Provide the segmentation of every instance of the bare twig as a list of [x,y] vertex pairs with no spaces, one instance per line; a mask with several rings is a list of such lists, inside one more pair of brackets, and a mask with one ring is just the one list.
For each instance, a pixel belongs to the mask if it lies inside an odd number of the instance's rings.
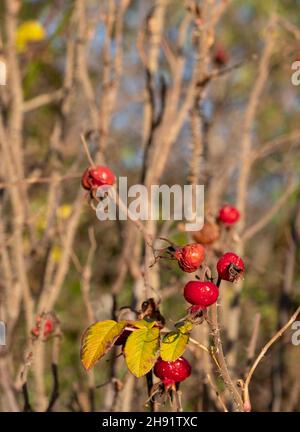
[[30,100],[24,101],[23,106],[23,112],[26,113],[40,108],[44,106],[53,102],[57,102],[61,100],[64,94],[64,90],[62,88],[51,93],[36,96],[36,97]]
[[265,227],[272,219],[283,206],[291,195],[297,188],[293,182],[290,182],[286,189],[279,198],[263,217],[261,217],[258,221],[248,228],[245,231],[242,235],[242,239],[245,241],[250,239]]
[[216,350],[216,357],[220,366],[220,373],[227,388],[232,396],[234,402],[238,411],[243,411],[243,401],[241,396],[236,386],[233,382],[230,376],[223,351],[221,339],[219,323],[218,324],[217,304],[211,305],[211,317],[210,326]]
[[228,412],[228,410],[218,390],[213,382],[211,377],[210,374],[206,374],[207,381],[212,388],[214,392],[216,395],[218,401],[222,408],[223,408],[224,412]]
[[262,349],[252,366],[248,374],[243,386],[243,393],[244,407],[245,411],[251,411],[251,405],[249,391],[249,386],[254,373],[257,367],[270,348],[283,334],[291,325],[297,318],[300,312],[300,308],[299,306],[287,323],[278,331]]
[[259,329],[261,318],[261,314],[257,313],[254,318],[254,322],[252,332],[252,336],[251,336],[247,350],[247,364],[249,367],[255,355],[255,352],[258,338],[259,334]]

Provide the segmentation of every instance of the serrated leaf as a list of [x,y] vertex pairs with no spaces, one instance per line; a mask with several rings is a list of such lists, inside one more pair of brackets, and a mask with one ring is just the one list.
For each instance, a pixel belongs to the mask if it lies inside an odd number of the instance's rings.
[[159,348],[159,329],[156,327],[148,328],[144,327],[133,331],[127,340],[125,346],[124,350],[126,363],[130,372],[139,378],[149,372],[152,368],[158,356]]
[[82,338],[81,351],[81,360],[84,367],[87,370],[91,369],[100,358],[102,357],[110,350],[114,343],[123,331],[127,323],[126,321],[122,321],[118,322],[111,320],[107,320],[98,322],[90,326],[85,332]]

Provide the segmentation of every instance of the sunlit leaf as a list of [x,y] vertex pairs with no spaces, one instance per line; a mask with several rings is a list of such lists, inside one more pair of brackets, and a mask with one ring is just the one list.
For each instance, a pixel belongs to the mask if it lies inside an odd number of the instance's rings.
[[193,327],[193,325],[191,321],[187,320],[176,325],[176,328],[182,333],[187,333],[191,331]]
[[25,51],[29,42],[37,42],[45,39],[45,32],[44,28],[38,21],[32,20],[28,20],[19,25],[16,32],[16,45],[19,52]]
[[131,321],[130,324],[135,327],[140,329],[145,328],[152,328],[156,323],[156,321],[147,321],[143,319],[144,320]]
[[171,332],[164,336],[161,345],[160,353],[161,357],[164,361],[174,361],[180,357],[184,352],[189,339],[189,335],[174,331],[175,332]]
[[159,329],[156,327],[149,328],[145,327],[133,331],[132,333],[128,338],[124,349],[125,357],[128,368],[136,377],[140,377],[144,375],[149,372],[152,368],[158,356],[159,350]]
[[72,208],[69,204],[64,204],[59,207],[58,206],[57,213],[57,217],[62,220],[67,219],[69,218],[71,214]]
[[58,263],[60,261],[62,253],[62,249],[58,246],[56,245],[55,247],[54,245],[51,251],[51,256],[54,262]]
[[192,323],[189,321],[185,321],[177,326],[177,331],[174,331],[167,334],[164,337],[161,344],[160,351],[161,358],[166,361],[174,361],[180,357],[184,352],[187,344],[189,340],[189,333],[192,328]]
[[83,365],[86,370],[88,370],[94,366],[94,364],[110,350],[116,340],[120,335],[124,329],[127,323],[126,321],[122,321],[118,322],[111,320],[107,320],[98,322],[90,326],[83,335],[81,349],[81,360]]

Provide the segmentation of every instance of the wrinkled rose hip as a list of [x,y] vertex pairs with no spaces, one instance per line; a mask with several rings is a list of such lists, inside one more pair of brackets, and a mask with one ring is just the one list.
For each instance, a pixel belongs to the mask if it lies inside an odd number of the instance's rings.
[[196,271],[200,266],[203,262],[205,257],[205,250],[202,245],[197,243],[192,243],[194,244],[189,244],[181,248],[179,248],[175,251],[174,256],[177,259],[179,267],[184,271],[190,273]]
[[91,166],[85,170],[82,177],[81,182],[83,188],[87,190],[91,190],[102,186],[106,186],[106,185],[110,186],[114,184],[116,180],[116,176],[115,175],[110,168],[103,166]]

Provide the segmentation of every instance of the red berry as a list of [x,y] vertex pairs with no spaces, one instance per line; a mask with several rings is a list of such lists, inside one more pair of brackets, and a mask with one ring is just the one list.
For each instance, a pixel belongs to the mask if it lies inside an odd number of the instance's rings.
[[190,376],[191,372],[191,367],[188,361],[184,357],[180,357],[174,361],[165,361],[160,358],[157,361],[154,367],[154,374],[163,382],[166,387],[169,387],[175,383],[183,381]]
[[217,286],[211,282],[189,281],[184,288],[184,296],[187,302],[191,303],[193,305],[197,305],[201,306],[205,308],[211,305],[217,301],[219,294],[219,290]]
[[107,185],[113,185],[116,180],[114,173],[108,167],[102,166],[91,166],[87,168],[83,174],[81,182],[83,188],[89,190],[102,186]]
[[224,223],[230,225],[231,225],[237,222],[240,218],[240,214],[238,210],[234,207],[229,205],[226,205],[222,207],[219,212],[219,220]]
[[215,50],[214,57],[214,62],[219,66],[223,66],[227,64],[229,60],[229,56],[227,51],[220,45],[218,45]]
[[81,184],[84,189],[89,190],[90,190],[91,187],[90,180],[89,168],[87,168],[84,172],[81,179]]
[[48,319],[45,321],[44,328],[44,337],[47,337],[48,336],[53,332],[54,328],[54,323],[52,319]]
[[245,270],[245,266],[243,260],[239,256],[232,252],[228,252],[223,255],[217,262],[217,269],[219,278],[227,281],[234,282],[238,280],[238,279],[242,277]]
[[[43,331],[44,338],[48,338],[48,337],[54,330],[55,323],[54,323],[53,319],[49,318],[47,318],[44,323],[44,333]],[[42,320],[41,316],[37,316],[36,319],[36,325],[31,331],[32,335],[36,337],[38,337],[40,333],[40,331]]]
[[189,273],[197,270],[203,262],[205,257],[205,249],[201,244],[195,243],[193,244],[189,244],[181,248],[178,248],[174,254],[175,258],[178,260],[178,264],[180,268],[184,271]]
[[31,332],[33,336],[38,337],[39,335],[39,328],[36,326],[32,328]]

